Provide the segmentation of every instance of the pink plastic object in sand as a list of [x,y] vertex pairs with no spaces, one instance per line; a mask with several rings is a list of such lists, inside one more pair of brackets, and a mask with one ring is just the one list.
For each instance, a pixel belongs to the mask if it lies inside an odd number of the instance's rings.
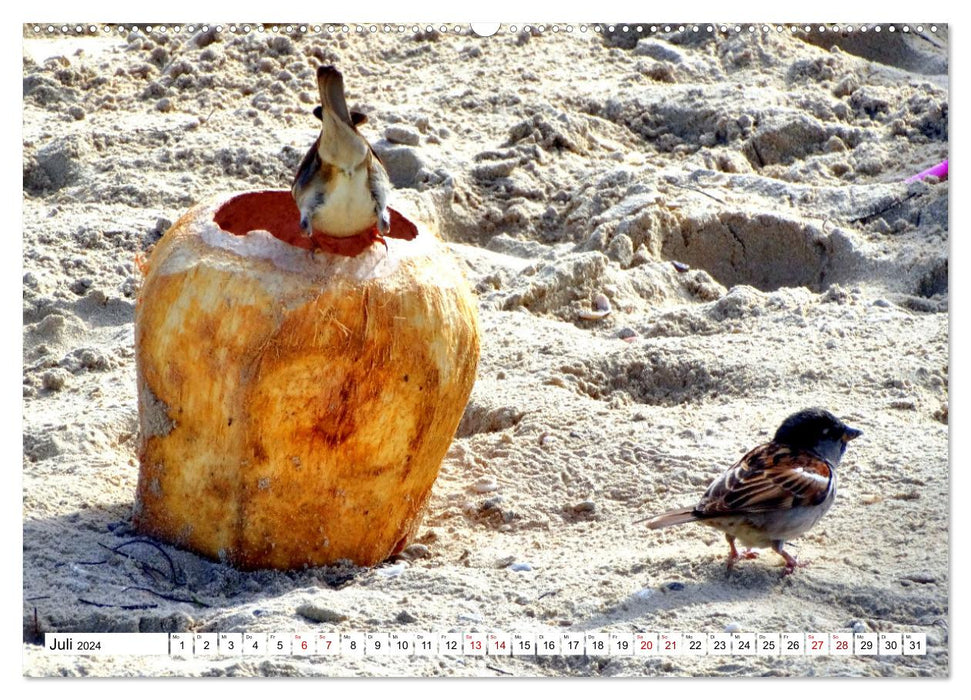
[[904,181],[908,183],[924,179],[930,176],[934,176],[940,179],[945,179],[948,175],[948,161],[946,158],[944,161],[933,167],[910,177]]

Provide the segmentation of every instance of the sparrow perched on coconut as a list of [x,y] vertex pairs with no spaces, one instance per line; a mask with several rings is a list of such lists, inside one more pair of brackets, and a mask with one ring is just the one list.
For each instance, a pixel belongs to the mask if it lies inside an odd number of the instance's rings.
[[[731,549],[727,562],[729,570],[741,558],[753,558],[758,555],[751,548],[771,548],[785,559],[784,576],[803,565],[784,550],[785,542],[810,530],[831,507],[835,498],[837,482],[836,470],[849,442],[862,434],[860,430],[847,426],[827,410],[812,408],[800,411],[786,418],[771,441],[751,450],[713,482],[696,505],[677,509],[647,519],[647,527],[655,529],[697,521],[723,531]],[[751,550],[739,554],[735,545],[736,539]]]
[[366,116],[347,109],[342,75],[334,66],[321,66],[316,70],[321,105],[313,112],[321,120],[321,133],[302,161],[290,190],[300,212],[300,226],[309,238],[316,231],[333,237],[347,237],[376,230],[378,239],[389,232],[391,224],[387,201],[390,183],[386,170],[366,139],[358,132],[357,127],[366,121]]

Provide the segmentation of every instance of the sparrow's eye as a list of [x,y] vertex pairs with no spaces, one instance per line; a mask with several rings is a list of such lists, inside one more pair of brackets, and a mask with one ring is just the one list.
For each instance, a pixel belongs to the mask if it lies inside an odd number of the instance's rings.
[[831,434],[831,430],[830,428],[826,428],[822,431],[822,435],[825,437],[827,437]]

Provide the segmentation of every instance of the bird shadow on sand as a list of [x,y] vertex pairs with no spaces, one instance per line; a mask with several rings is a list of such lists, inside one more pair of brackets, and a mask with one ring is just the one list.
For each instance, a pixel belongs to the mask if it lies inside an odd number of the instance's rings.
[[628,623],[651,626],[651,622],[658,613],[693,606],[723,603],[754,602],[783,592],[793,585],[791,577],[781,578],[781,567],[763,565],[744,567],[740,566],[730,572],[726,570],[723,560],[713,561],[699,568],[696,576],[701,580],[685,582],[675,581],[639,590],[602,612],[572,626],[577,631],[595,630],[614,625]]
[[947,587],[902,588],[896,576],[888,573],[885,586],[848,582],[844,576],[833,577],[833,573],[820,565],[797,569],[792,575],[782,576],[782,568],[770,561],[740,562],[731,572],[727,571],[723,558],[698,566],[693,575],[695,581],[675,581],[639,590],[603,611],[573,625],[571,629],[578,631],[597,630],[612,626],[634,626],[655,632],[670,625],[670,611],[708,605],[712,612],[710,628],[690,631],[723,632],[733,616],[722,607],[739,603],[757,605],[770,598],[790,601],[794,621],[803,619],[810,608],[822,606],[847,621],[861,619],[900,625],[929,625],[948,616]]

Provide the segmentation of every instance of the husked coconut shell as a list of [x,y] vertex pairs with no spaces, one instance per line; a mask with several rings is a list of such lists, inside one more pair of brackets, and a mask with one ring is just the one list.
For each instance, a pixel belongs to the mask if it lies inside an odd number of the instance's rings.
[[298,215],[288,192],[254,192],[223,198],[193,208],[162,237],[148,260],[136,310],[135,334],[140,423],[140,468],[134,519],[138,531],[244,568],[319,566],[345,559],[370,566],[401,550],[415,532],[433,484],[471,392],[479,355],[476,303],[457,264],[432,233],[395,212],[386,245],[367,236],[318,243],[331,249],[309,252],[310,243],[297,228]]

